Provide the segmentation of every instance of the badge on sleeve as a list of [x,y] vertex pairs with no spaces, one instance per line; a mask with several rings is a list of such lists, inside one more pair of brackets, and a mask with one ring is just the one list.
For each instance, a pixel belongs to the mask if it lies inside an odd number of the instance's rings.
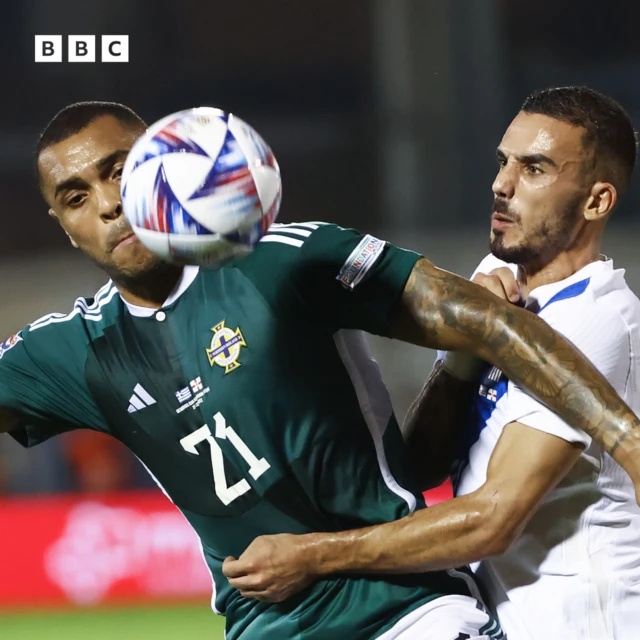
[[342,267],[336,279],[340,281],[344,287],[353,290],[364,277],[383,252],[386,242],[367,234],[356,247],[350,255]]
[[21,332],[18,332],[5,340],[4,342],[0,343],[0,358],[9,350],[15,346],[19,341],[22,341]]

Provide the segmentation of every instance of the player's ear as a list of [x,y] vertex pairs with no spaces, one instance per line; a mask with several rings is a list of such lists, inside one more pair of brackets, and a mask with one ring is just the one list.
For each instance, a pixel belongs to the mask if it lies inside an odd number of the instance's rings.
[[592,186],[591,191],[584,210],[584,216],[587,221],[596,221],[606,218],[611,212],[617,202],[618,196],[616,188],[610,182],[597,182]]
[[74,239],[70,236],[68,232],[67,233],[65,229],[65,232],[72,246],[76,249],[78,249],[78,246]]

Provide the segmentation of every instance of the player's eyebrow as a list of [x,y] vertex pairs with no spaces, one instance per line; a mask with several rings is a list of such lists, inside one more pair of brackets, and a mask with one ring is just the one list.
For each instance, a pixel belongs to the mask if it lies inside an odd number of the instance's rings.
[[121,156],[126,156],[129,152],[129,150],[119,149],[106,156],[102,158],[95,163],[97,170],[101,173],[106,169],[111,167]]
[[543,154],[540,153],[536,154],[526,154],[514,157],[521,163],[526,164],[546,164],[553,167],[557,167],[557,164],[550,158]]
[[55,190],[54,197],[57,198],[60,193],[71,189],[84,189],[88,186],[85,180],[78,177],[72,177],[56,185]]
[[[103,173],[105,170],[110,168],[120,157],[125,156],[129,153],[129,150],[123,149],[119,149],[98,160],[95,164],[95,166],[99,173]],[[56,186],[54,194],[56,198],[61,192],[72,189],[85,189],[89,186],[86,181],[78,176],[75,176],[63,181]]]
[[[519,163],[528,165],[533,164],[546,164],[552,167],[557,167],[557,163],[544,154],[538,153],[536,154],[520,154],[522,155],[512,154],[512,155]],[[499,147],[496,151],[496,155],[499,160],[507,161],[507,156]]]

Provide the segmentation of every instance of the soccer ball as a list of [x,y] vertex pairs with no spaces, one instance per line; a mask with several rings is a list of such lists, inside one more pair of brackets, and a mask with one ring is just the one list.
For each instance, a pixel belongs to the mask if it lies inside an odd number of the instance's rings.
[[121,181],[122,206],[127,219],[140,241],[154,253],[170,263],[215,266],[248,252],[266,232],[278,214],[281,198],[281,179],[278,165],[271,150],[254,129],[237,117],[214,108],[200,107],[179,112],[163,118],[152,126],[136,141],[126,160]]

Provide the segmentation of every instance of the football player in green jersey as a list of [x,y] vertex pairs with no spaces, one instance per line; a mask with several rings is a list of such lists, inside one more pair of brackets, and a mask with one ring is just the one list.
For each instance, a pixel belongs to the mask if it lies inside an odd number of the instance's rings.
[[54,118],[39,140],[37,161],[42,194],[72,242],[112,277],[93,299],[79,298],[70,313],[46,315],[0,346],[0,427],[28,447],[70,429],[87,428],[112,434],[135,453],[198,533],[214,583],[213,608],[227,617],[227,640],[277,638],[411,639],[428,637],[437,640],[500,638],[499,625],[484,609],[472,579],[464,568],[406,575],[352,575],[320,580],[284,603],[263,603],[232,587],[221,569],[226,558],[238,557],[259,535],[338,531],[396,520],[422,507],[420,491],[409,470],[404,445],[376,364],[369,355],[364,331],[441,349],[467,350],[495,364],[565,418],[600,441],[637,481],[640,476],[640,422],[599,373],[566,341],[536,317],[508,305],[484,289],[437,268],[417,254],[334,225],[314,223],[275,226],[251,254],[217,269],[179,268],[162,263],[136,240],[122,214],[119,183],[125,156],[146,125],[121,104],[83,103],[69,106]]

